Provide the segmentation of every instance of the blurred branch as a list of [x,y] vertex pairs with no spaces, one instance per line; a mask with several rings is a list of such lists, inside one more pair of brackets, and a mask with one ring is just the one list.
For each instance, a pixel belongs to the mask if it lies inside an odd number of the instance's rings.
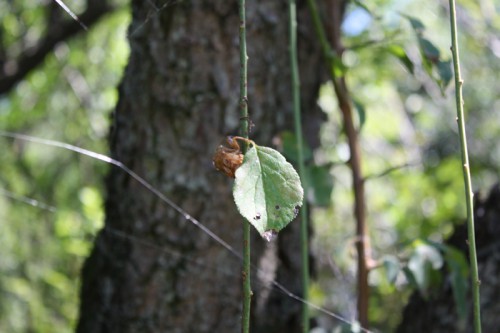
[[365,176],[364,181],[383,177],[395,171],[397,171],[401,169],[419,165],[422,163],[420,162],[415,162],[411,163],[409,162],[399,165],[390,167],[386,169],[379,173]]
[[376,47],[389,45],[395,43],[402,43],[401,35],[403,31],[399,28],[392,31],[386,33],[384,37],[376,39],[368,39],[355,44],[350,45],[346,45],[346,49],[353,51],[371,47]]
[[[62,22],[59,20],[48,20],[48,25],[45,36],[40,39],[36,46],[24,50],[21,54],[18,59],[6,59],[0,71],[0,95],[7,93],[20,81],[26,77],[30,72],[43,62],[46,56],[51,53],[57,44],[66,40],[85,30],[82,29],[81,23],[73,19],[67,19]],[[78,16],[81,22],[84,22],[88,28],[97,22],[106,14],[113,10],[113,7],[108,4],[106,0],[99,1],[89,0],[87,3],[87,8],[83,13]]]
[[354,213],[356,220],[356,230],[358,261],[357,301],[358,313],[358,321],[365,330],[368,326],[369,289],[368,282],[368,263],[371,259],[369,240],[367,234],[364,180],[362,175],[361,150],[358,131],[354,126],[352,103],[349,90],[344,75],[335,73],[335,61],[340,58],[344,50],[341,38],[341,23],[344,15],[347,1],[341,0],[331,0],[326,3],[326,8],[329,18],[326,32],[319,14],[315,0],[308,0],[308,4],[313,20],[317,36],[322,46],[324,58],[330,70],[330,74],[340,110],[343,118],[343,125],[348,141],[350,156],[349,165],[351,170],[354,196]]
[[[300,83],[297,44],[297,25],[296,0],[288,0],[289,18],[289,46],[290,64],[292,80],[292,88],[294,124],[298,157],[298,163],[300,179],[305,182],[305,165],[301,109],[300,106]],[[302,296],[307,302],[309,298],[309,283],[310,279],[309,270],[309,256],[308,213],[307,200],[304,200],[303,205],[300,212],[301,216],[301,235],[300,239],[302,264],[301,268],[302,282]],[[307,333],[310,331],[310,324],[309,323],[310,317],[308,304],[303,304],[302,309],[302,332]],[[304,197],[307,197],[307,188],[304,188]]]

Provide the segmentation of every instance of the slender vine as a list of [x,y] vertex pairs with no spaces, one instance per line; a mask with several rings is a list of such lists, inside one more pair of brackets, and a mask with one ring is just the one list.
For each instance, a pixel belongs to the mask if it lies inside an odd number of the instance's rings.
[[480,284],[478,269],[474,226],[473,203],[473,197],[466,137],[464,114],[463,104],[464,105],[462,93],[463,81],[461,77],[457,31],[455,0],[449,0],[450,12],[450,20],[452,45],[451,49],[452,53],[454,68],[457,119],[459,130],[460,143],[466,201],[467,214],[468,241],[471,270],[471,278],[473,303],[474,323],[474,333],[481,333],[480,304],[480,294],[479,290]]
[[[249,129],[247,83],[247,59],[248,61],[246,46],[246,23],[245,0],[239,0],[239,17],[240,21],[239,34],[240,56],[240,98],[239,102],[240,106],[240,135],[248,140]],[[246,219],[243,223],[243,270],[242,274],[243,290],[242,323],[242,333],[250,333],[250,312],[252,292],[251,289],[251,278],[250,274],[251,270],[250,251],[251,247],[250,242],[250,237],[251,225]],[[246,142],[242,148],[244,154],[248,145]]]
[[333,50],[331,48],[326,36],[325,30],[323,26],[315,0],[308,0],[308,6],[311,13],[312,18],[315,30],[322,48],[324,58],[328,62],[330,62],[334,56]]
[[356,245],[358,257],[357,286],[357,300],[358,320],[362,327],[367,328],[369,323],[368,313],[369,299],[369,290],[368,279],[370,255],[370,247],[367,232],[364,181],[361,168],[361,149],[359,143],[359,135],[354,125],[352,105],[347,86],[344,77],[337,77],[335,70],[336,65],[335,60],[342,51],[342,47],[339,34],[341,17],[339,2],[334,2],[337,6],[333,12],[335,17],[334,21],[337,25],[337,30],[333,34],[332,47],[327,38],[317,7],[315,0],[308,0],[308,6],[311,13],[317,36],[321,45],[326,64],[330,70],[330,74],[340,110],[342,114],[344,130],[347,137],[350,154],[350,158],[349,165],[351,170],[352,176],[354,196],[354,213],[356,221]]
[[240,23],[239,32],[240,54],[240,96],[239,100],[240,112],[240,134],[243,138],[248,139],[249,129],[248,105],[247,86],[247,64],[248,60],[246,44],[246,23],[245,4],[245,0],[239,0],[239,13]]
[[[301,121],[300,94],[300,82],[297,51],[297,29],[296,6],[295,0],[289,0],[289,48],[291,68],[292,82],[293,107],[295,130],[297,143],[299,171],[300,178],[304,181],[305,172],[303,146],[303,139]],[[308,218],[307,203],[305,199],[301,211],[301,251],[302,265],[301,269],[302,281],[303,299],[308,300],[309,276],[309,259],[308,224]],[[309,333],[309,308],[307,304],[303,302],[302,313],[302,332]],[[303,189],[306,191],[307,185]],[[305,192],[303,197],[307,197]]]
[[[245,5],[245,0],[239,0],[238,4],[239,8],[240,24],[240,31],[239,35],[240,39],[240,135],[246,139],[248,139],[248,107],[247,84],[247,64],[248,60],[247,53],[246,30]],[[243,286],[243,312],[241,318],[241,331],[244,333],[250,333],[250,306],[252,299],[252,288],[250,284],[250,223],[246,219],[243,223],[243,270],[242,274]],[[245,143],[242,148],[244,154],[249,143]]]

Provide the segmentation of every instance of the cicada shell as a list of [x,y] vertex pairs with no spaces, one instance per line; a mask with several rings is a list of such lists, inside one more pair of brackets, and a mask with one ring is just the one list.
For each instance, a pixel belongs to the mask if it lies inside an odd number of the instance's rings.
[[241,151],[240,147],[235,138],[229,136],[226,139],[226,145],[222,144],[218,146],[214,154],[213,159],[213,164],[215,169],[223,173],[228,177],[235,178],[235,173],[237,169],[243,162],[243,158],[244,156]]

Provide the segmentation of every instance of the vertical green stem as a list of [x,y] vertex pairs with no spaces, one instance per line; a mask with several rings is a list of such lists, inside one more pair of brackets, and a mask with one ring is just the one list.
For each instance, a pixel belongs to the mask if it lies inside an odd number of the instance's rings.
[[[296,8],[295,0],[289,0],[289,47],[291,67],[292,83],[293,106],[295,129],[297,144],[299,168],[299,175],[303,182],[305,170],[303,152],[303,142],[301,120],[300,97],[300,83],[298,63],[297,52],[297,31]],[[301,237],[302,279],[303,299],[308,300],[309,276],[309,260],[308,231],[308,222],[307,203],[305,199],[301,210]],[[303,302],[302,313],[302,332],[309,333],[309,309],[307,304]]]
[[325,60],[329,65],[334,55],[329,43],[324,29],[319,14],[315,0],[308,0],[307,2],[311,15],[316,33],[321,45],[323,54]]
[[252,290],[251,292],[250,273],[250,224],[248,221],[244,221],[243,232],[243,254],[244,258],[243,267],[243,271],[242,275],[243,279],[243,302],[242,325],[242,333],[250,333],[250,313]]
[[[247,59],[248,61],[246,46],[246,27],[245,0],[239,0],[239,13],[240,23],[239,32],[240,54],[240,125],[240,135],[245,138],[248,138],[248,123],[249,125],[248,110],[247,81]],[[243,270],[242,274],[243,286],[242,333],[250,333],[250,313],[252,290],[251,292],[250,262],[250,223],[245,220],[243,226]],[[243,151],[245,154],[247,144],[243,145]]]
[[463,168],[467,213],[468,240],[471,271],[471,276],[474,318],[474,333],[481,333],[480,304],[480,294],[479,290],[480,284],[478,269],[476,250],[475,237],[473,207],[473,197],[470,172],[467,145],[464,116],[462,91],[463,81],[461,77],[458,45],[455,0],[449,0],[450,10],[450,26],[451,24],[452,53],[454,66],[457,119],[459,131],[461,154]]

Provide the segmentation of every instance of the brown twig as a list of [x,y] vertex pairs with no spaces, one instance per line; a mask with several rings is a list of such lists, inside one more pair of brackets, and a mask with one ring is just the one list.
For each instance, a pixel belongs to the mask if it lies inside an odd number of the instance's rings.
[[[344,50],[341,39],[341,24],[345,9],[346,1],[342,0],[331,0],[326,4],[327,10],[331,17],[328,33],[325,32],[314,0],[309,0],[308,2],[313,18],[317,34],[322,46],[325,60],[329,68],[335,92],[342,115],[344,130],[347,136],[350,153],[350,159],[349,164],[352,174],[354,197],[354,213],[356,221],[356,232],[358,260],[357,301],[358,320],[363,328],[368,328],[368,312],[369,298],[368,275],[369,270],[367,264],[370,260],[370,250],[369,240],[367,235],[364,181],[361,166],[361,152],[358,132],[354,125],[353,116],[353,111],[350,94],[346,82],[345,77],[337,77],[334,69],[336,58],[341,56]],[[327,40],[327,34],[329,37],[330,41]]]
[[[335,77],[332,70],[332,79],[334,88],[343,118],[343,125],[348,140],[348,144],[350,152],[350,159],[349,164],[351,168],[354,194],[354,213],[356,220],[356,236],[357,240],[356,245],[358,255],[357,300],[358,319],[362,327],[368,328],[368,309],[369,303],[368,266],[370,247],[369,239],[367,234],[364,181],[361,165],[361,151],[358,132],[355,127],[353,119],[353,111],[350,94],[346,82],[345,77]],[[333,29],[331,36],[331,43],[335,52],[338,57],[342,55],[344,48],[342,44],[340,27],[345,8],[345,1],[335,0],[331,0],[332,5]]]

